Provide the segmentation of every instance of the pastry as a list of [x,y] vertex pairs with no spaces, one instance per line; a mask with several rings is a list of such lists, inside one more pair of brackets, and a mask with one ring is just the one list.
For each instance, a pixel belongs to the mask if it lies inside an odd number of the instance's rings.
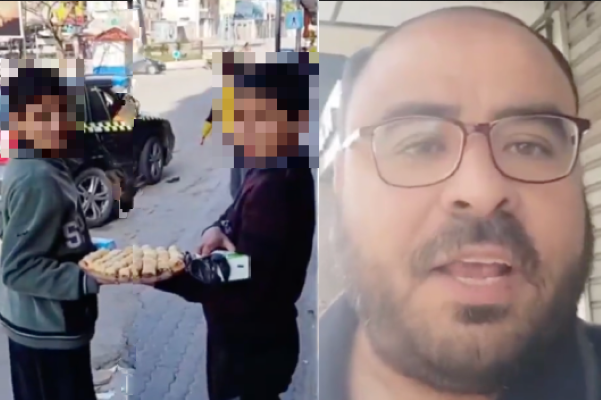
[[153,248],[147,245],[141,246],[133,245],[123,249],[111,250],[102,249],[89,254],[80,263],[81,267],[94,275],[106,280],[113,280],[117,282],[134,282],[141,279],[150,281],[164,279],[184,269],[184,255],[174,246]]

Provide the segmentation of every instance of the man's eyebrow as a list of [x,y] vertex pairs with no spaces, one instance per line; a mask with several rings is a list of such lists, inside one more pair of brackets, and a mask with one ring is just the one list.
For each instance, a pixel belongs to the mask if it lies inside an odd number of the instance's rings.
[[400,117],[421,115],[419,116],[430,116],[444,118],[454,118],[458,116],[460,112],[460,108],[457,106],[442,104],[423,102],[404,102],[396,105],[390,108],[383,114],[382,119],[387,120]]
[[[398,104],[388,109],[382,116],[382,120],[387,120],[400,117],[411,116],[429,116],[443,118],[458,118],[461,112],[461,107],[454,105],[423,102],[407,102]],[[524,116],[540,114],[561,114],[560,109],[555,105],[551,103],[534,103],[507,107],[499,110],[493,113],[493,119],[498,119],[515,116]]]
[[526,116],[540,114],[561,114],[561,110],[555,105],[551,103],[531,103],[533,104],[528,104],[504,108],[494,113],[494,119],[498,119],[515,116]]

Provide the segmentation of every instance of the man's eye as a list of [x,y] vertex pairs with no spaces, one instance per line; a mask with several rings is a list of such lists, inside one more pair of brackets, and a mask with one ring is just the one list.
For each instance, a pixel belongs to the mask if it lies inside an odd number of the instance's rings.
[[520,155],[538,157],[550,157],[553,155],[553,151],[549,148],[540,144],[531,142],[519,142],[507,145],[506,148],[509,151]]
[[445,147],[444,143],[437,141],[425,141],[403,146],[398,148],[397,153],[404,155],[424,155],[438,153],[445,151]]

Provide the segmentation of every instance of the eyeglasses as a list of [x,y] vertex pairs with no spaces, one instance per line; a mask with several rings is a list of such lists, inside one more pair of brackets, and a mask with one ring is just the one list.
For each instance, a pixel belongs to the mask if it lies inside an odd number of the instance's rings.
[[504,176],[517,181],[529,183],[547,183],[563,179],[571,173],[577,160],[580,143],[583,136],[591,127],[590,121],[565,115],[541,114],[503,118],[492,122],[468,125],[457,120],[425,116],[412,116],[393,119],[379,124],[361,128],[352,133],[342,144],[342,148],[348,148],[362,138],[371,138],[371,150],[380,178],[389,185],[408,188],[434,185],[451,177],[460,166],[468,136],[473,133],[486,135],[495,168]]

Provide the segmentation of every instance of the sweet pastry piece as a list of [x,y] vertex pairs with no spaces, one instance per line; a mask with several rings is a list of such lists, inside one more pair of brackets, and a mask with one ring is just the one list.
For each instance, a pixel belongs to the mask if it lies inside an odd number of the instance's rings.
[[109,251],[104,249],[94,252],[88,255],[81,261],[80,265],[91,273],[104,279],[122,282],[134,282],[141,279],[151,280],[156,279],[166,278],[184,269],[184,255],[176,246],[154,248],[148,245],[140,246],[134,245],[122,249]]

